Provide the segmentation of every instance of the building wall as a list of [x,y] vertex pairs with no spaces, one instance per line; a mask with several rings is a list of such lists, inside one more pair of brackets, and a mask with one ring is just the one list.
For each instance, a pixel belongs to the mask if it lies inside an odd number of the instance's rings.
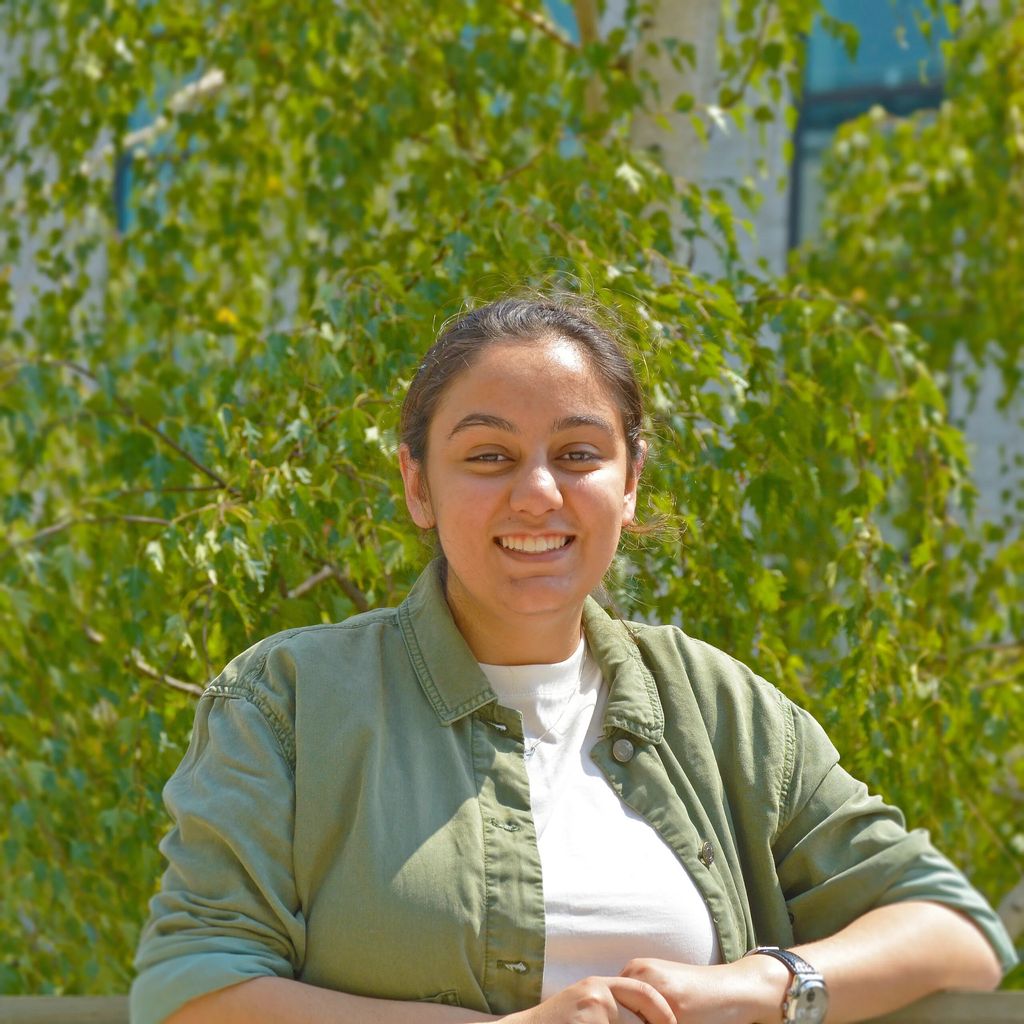
[[[813,235],[815,196],[820,193],[814,175],[816,168],[813,149],[827,141],[828,110],[816,109],[819,128],[804,150],[808,160],[800,167],[786,163],[785,149],[789,136],[779,117],[760,140],[755,132],[741,133],[713,129],[708,147],[699,145],[685,115],[672,112],[668,104],[662,112],[674,129],[667,133],[650,118],[637,125],[637,142],[660,148],[669,169],[681,177],[711,185],[750,178],[758,182],[762,203],[752,218],[755,237],[743,239],[742,246],[748,261],[763,259],[771,273],[783,274],[792,242]],[[975,481],[979,491],[978,514],[989,522],[1014,517],[1016,499],[1024,494],[1024,468],[1013,465],[1013,455],[1024,453],[1024,396],[1019,395],[1007,408],[999,408],[1000,375],[991,367],[982,373],[979,398],[972,406],[961,375],[953,375],[949,416],[965,432],[972,454]],[[866,15],[866,8],[890,9],[888,0],[831,0],[829,6],[842,16],[845,3],[859,17],[866,68],[850,68],[845,80],[840,68],[820,65],[821,60],[841,61],[837,46],[825,47],[824,52],[810,55],[820,62],[810,86],[818,88],[817,98],[853,115],[879,101],[880,92],[871,90],[873,74],[881,91],[896,95],[895,109],[907,111],[937,101],[939,91],[916,85],[920,54],[902,43],[892,44],[893,22]],[[701,60],[690,78],[681,77],[664,62],[652,62],[647,66],[661,78],[664,95],[671,97],[686,87],[703,103],[711,102],[715,66],[706,54],[713,53],[719,25],[720,0],[661,0],[646,31],[651,35],[672,35],[697,40]],[[697,253],[696,268],[715,275],[719,270],[713,252]],[[624,0],[617,0],[609,5],[605,20],[610,24],[623,17]],[[803,210],[798,231],[793,211]],[[870,38],[871,31],[889,33],[883,38]],[[903,54],[904,62],[899,68],[891,65]],[[757,171],[761,160],[768,173]],[[794,182],[798,183],[801,193],[794,195]],[[795,141],[799,160],[801,139]],[[901,0],[907,8],[912,0]]]

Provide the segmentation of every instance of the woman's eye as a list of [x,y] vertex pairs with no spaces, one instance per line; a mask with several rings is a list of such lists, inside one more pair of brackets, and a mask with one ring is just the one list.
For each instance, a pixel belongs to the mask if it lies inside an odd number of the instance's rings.
[[507,458],[503,453],[493,452],[489,452],[470,456],[467,461],[482,463],[495,463],[503,461]]

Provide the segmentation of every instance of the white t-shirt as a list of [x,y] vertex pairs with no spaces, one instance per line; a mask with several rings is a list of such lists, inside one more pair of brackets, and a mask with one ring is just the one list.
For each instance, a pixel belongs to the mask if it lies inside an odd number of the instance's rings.
[[546,939],[543,999],[588,975],[615,976],[634,957],[653,957],[700,965],[719,963],[722,958],[710,913],[691,876],[653,828],[620,800],[588,755],[600,733],[605,691],[600,669],[582,641],[570,659],[556,664],[513,666],[480,664],[500,702],[523,715],[525,758],[543,877]]

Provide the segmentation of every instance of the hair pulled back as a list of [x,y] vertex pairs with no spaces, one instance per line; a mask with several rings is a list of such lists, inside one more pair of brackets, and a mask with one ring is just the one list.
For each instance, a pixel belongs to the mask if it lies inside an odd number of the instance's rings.
[[400,441],[407,445],[412,459],[422,463],[426,458],[429,427],[442,396],[454,379],[471,366],[480,353],[491,344],[552,338],[563,339],[578,347],[607,387],[621,415],[631,466],[636,472],[645,452],[642,442],[643,399],[634,370],[618,340],[581,300],[507,297],[455,317],[443,327],[437,339],[422,360],[403,403],[400,420]]

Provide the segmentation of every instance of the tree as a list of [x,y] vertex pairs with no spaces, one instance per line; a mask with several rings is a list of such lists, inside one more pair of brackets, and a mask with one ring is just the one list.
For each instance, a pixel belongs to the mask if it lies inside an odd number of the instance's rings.
[[[977,563],[951,564],[959,550],[928,549],[936,572],[971,579],[981,600],[993,599],[1010,613],[1006,620],[992,619],[984,641],[996,671],[990,686],[1020,685],[1022,620],[1019,590],[1024,553],[1020,514],[1024,506],[1024,458],[1020,444],[1024,334],[1017,297],[1024,292],[1024,172],[1024,11],[1006,0],[945,10],[955,39],[946,45],[946,97],[939,110],[899,118],[877,108],[841,128],[825,168],[826,199],[820,238],[800,254],[794,273],[874,314],[902,322],[924,342],[924,354],[947,403],[965,398],[969,410],[979,401],[983,378],[994,371],[1001,384],[997,404],[1006,420],[1016,421],[1009,444],[1000,454],[1004,484],[1002,521],[989,521],[980,532],[991,553],[983,570]],[[1020,745],[1013,750],[1014,769],[998,790],[1010,819],[1019,818],[1024,796],[1024,769]],[[1016,934],[1024,933],[1024,875],[999,908]],[[961,519],[973,511],[975,495],[968,489],[948,497],[947,517]],[[1007,865],[1018,862],[1024,839],[1019,828],[1005,831]],[[1008,716],[1019,714],[1019,703],[1012,700],[1004,708]]]
[[[615,310],[649,385],[655,454],[647,473],[647,504],[674,526],[623,551],[608,587],[623,613],[674,621],[745,660],[816,710],[856,771],[927,826],[993,898],[1020,872],[1011,817],[996,790],[1012,784],[1010,715],[1020,702],[1019,662],[991,647],[1011,621],[1014,567],[946,513],[949,502],[970,488],[961,434],[943,419],[943,400],[920,337],[879,311],[812,283],[759,277],[739,266],[735,217],[722,194],[670,176],[630,135],[634,118],[657,100],[634,55],[641,5],[629,4],[623,29],[576,44],[536,4],[438,0],[376,4],[121,5],[101,16],[87,0],[52,6],[13,0],[4,6],[10,66],[0,133],[0,265],[7,268],[0,306],[0,485],[7,542],[0,557],[0,799],[11,811],[0,824],[5,880],[0,896],[0,992],[124,990],[137,931],[159,872],[160,787],[186,747],[195,694],[228,658],[265,634],[399,600],[428,554],[403,512],[393,457],[397,401],[439,320],[521,281],[591,292]],[[799,74],[800,42],[790,28],[817,5],[788,3],[791,15],[760,40],[756,18],[737,25],[723,90]],[[717,247],[726,276],[703,280],[676,258],[683,240]],[[113,175],[132,184],[120,211],[109,196]],[[685,64],[687,51],[668,39],[669,54]]]
[[[803,273],[881,314],[904,322],[928,343],[929,363],[948,377],[957,372],[957,356],[965,356],[971,369],[994,363],[1003,378],[1003,402],[1010,402],[1021,387],[1024,329],[1014,299],[1024,286],[1024,254],[1020,244],[1024,215],[1024,12],[1007,0],[970,7],[962,14],[953,6],[947,13],[955,37],[945,45],[946,97],[938,111],[923,111],[909,117],[892,117],[879,107],[843,126],[825,170],[826,201],[820,242],[808,248]],[[966,376],[965,386],[976,390],[974,375]]]

